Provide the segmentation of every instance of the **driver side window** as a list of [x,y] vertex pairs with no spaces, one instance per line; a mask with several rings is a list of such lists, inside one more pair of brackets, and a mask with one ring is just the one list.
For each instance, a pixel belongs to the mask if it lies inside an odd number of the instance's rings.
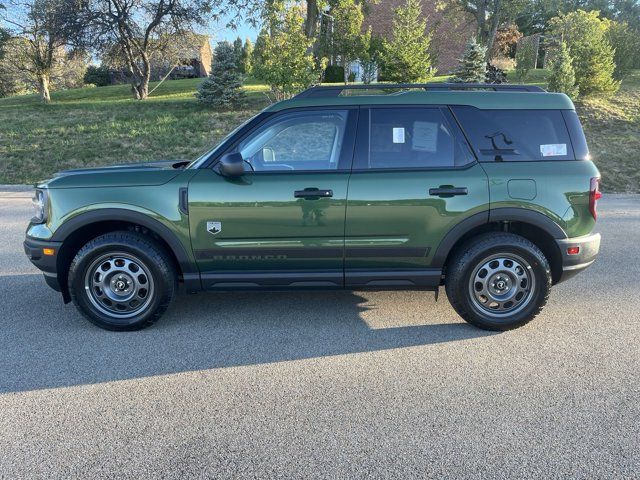
[[337,170],[349,111],[321,110],[323,111],[312,111],[294,112],[281,115],[263,125],[253,132],[239,144],[238,150],[253,171],[296,171]]

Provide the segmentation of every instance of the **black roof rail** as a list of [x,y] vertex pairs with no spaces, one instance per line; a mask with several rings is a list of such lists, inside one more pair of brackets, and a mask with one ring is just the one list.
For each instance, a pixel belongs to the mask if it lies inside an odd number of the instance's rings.
[[497,91],[545,92],[543,88],[533,85],[507,84],[497,84],[479,83],[436,82],[432,83],[410,84],[412,83],[380,83],[349,85],[312,86],[295,96],[296,99],[311,98],[334,97],[339,96],[344,90],[376,90],[399,89],[422,89],[426,91],[451,90],[475,90],[479,89]]

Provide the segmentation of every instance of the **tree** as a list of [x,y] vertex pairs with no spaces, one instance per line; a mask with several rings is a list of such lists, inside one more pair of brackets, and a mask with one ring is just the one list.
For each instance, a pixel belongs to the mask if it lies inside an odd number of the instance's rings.
[[392,81],[403,82],[418,82],[427,81],[435,75],[435,69],[432,65],[430,49],[431,34],[426,34],[426,21],[422,19],[422,6],[420,0],[406,0],[405,4],[395,10],[393,19],[392,40],[384,42],[384,71],[385,77]]
[[8,4],[11,8],[7,10],[0,9],[0,17],[9,28],[9,35],[20,39],[13,44],[12,68],[16,71],[26,75],[35,82],[43,102],[50,102],[50,87],[52,75],[57,63],[65,58],[65,48],[69,46],[79,46],[84,28],[75,0],[11,0]]
[[115,45],[120,51],[130,75],[133,95],[137,99],[145,99],[148,95],[148,89],[151,73],[151,58],[155,50],[163,50],[168,43],[174,42],[175,38],[191,30],[194,25],[205,25],[210,18],[216,18],[223,14],[233,22],[242,9],[249,9],[252,4],[260,2],[249,0],[82,0],[86,2],[89,19],[94,28],[94,34],[100,38],[105,45]]
[[269,28],[269,33],[262,36],[263,47],[258,50],[258,41],[253,55],[259,61],[254,64],[254,73],[257,78],[266,82],[270,87],[275,100],[279,101],[290,97],[318,81],[325,62],[316,63],[312,54],[311,49],[314,42],[306,36],[303,28],[304,20],[300,7],[294,5],[275,8],[269,14],[268,22]]
[[555,17],[551,21],[551,31],[565,42],[569,50],[575,72],[576,81],[581,95],[588,95],[596,93],[614,93],[619,87],[619,82],[614,80],[613,75],[615,71],[614,52],[607,37],[607,22],[600,19],[598,11],[586,12],[582,10],[577,11]]
[[255,45],[252,52],[251,57],[252,70],[255,72],[264,62],[265,58],[265,54],[267,42],[267,39],[269,35],[267,28],[263,27],[258,34]]
[[233,52],[236,57],[237,70],[243,73],[242,68],[242,60],[243,44],[242,39],[238,36],[234,41],[232,46],[233,48]]
[[372,35],[371,30],[371,26],[369,28],[363,37],[363,44],[364,48],[360,58],[360,60],[362,67],[362,79],[363,83],[368,84],[374,81],[381,65],[384,52],[384,45],[381,37]]
[[448,11],[449,16],[459,16],[460,11],[468,13],[474,17],[476,26],[476,37],[478,42],[487,47],[487,52],[493,52],[493,45],[497,31],[500,25],[516,18],[524,7],[530,0],[453,0],[445,7]]
[[573,99],[577,98],[580,89],[576,85],[575,72],[572,64],[572,60],[565,42],[561,42],[554,53],[553,58],[552,71],[549,79],[548,88],[550,91],[564,93]]
[[228,42],[220,42],[215,48],[211,71],[209,77],[202,82],[199,86],[196,95],[197,99],[202,103],[216,107],[223,108],[228,108],[237,107],[241,102],[244,96],[242,89],[243,78],[238,70],[236,53],[234,47]]
[[241,71],[247,75],[252,75],[252,63],[253,49],[253,45],[250,39],[246,38],[243,48],[241,58],[241,62],[242,66]]
[[640,33],[632,31],[627,22],[620,22],[608,20],[606,37],[614,50],[614,61],[615,65],[614,78],[619,80],[625,77],[635,68],[640,64]]
[[460,64],[452,81],[457,82],[482,83],[485,82],[487,72],[486,59],[486,54],[487,48],[479,44],[473,36],[466,45],[463,56],[460,60]]
[[331,52],[339,57],[344,70],[344,83],[347,85],[350,71],[350,64],[361,56],[370,40],[370,30],[363,35],[361,33],[364,16],[362,10],[362,5],[353,0],[337,0],[335,4],[331,10],[331,14],[334,18],[333,27],[333,31],[331,35]]
[[530,70],[535,69],[536,65],[536,47],[532,37],[527,37],[520,40],[517,45],[515,58],[516,62],[515,72],[517,80],[523,83],[529,74]]

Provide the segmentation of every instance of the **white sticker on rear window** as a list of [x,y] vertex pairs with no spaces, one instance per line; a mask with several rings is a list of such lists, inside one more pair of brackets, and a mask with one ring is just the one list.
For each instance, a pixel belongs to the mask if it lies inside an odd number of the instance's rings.
[[394,126],[393,131],[393,143],[405,143],[405,130],[403,127],[395,128]]
[[540,146],[540,150],[542,157],[555,156],[567,156],[567,144],[545,144]]
[[435,153],[437,149],[438,130],[439,124],[435,122],[414,121],[413,128],[412,149],[418,151],[423,151],[433,153]]

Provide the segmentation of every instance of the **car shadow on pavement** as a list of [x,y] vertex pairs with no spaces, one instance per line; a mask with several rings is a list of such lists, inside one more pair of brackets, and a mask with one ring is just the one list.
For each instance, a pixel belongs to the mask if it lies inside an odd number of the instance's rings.
[[183,372],[278,362],[437,344],[494,335],[463,323],[443,298],[436,303],[431,292],[392,292],[362,293],[339,291],[311,292],[233,292],[180,296],[157,325],[142,331],[122,333],[104,331],[87,322],[72,305],[63,305],[59,294],[47,288],[39,274],[0,276],[0,366],[0,393],[89,384]]

